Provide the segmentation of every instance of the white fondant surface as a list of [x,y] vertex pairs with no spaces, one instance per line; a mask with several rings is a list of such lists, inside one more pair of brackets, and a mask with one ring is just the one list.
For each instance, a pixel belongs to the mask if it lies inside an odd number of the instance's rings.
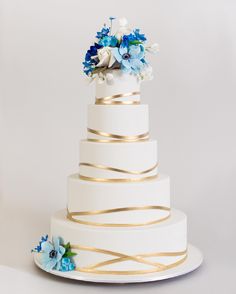
[[[158,252],[171,252],[184,251],[187,247],[187,229],[186,224],[187,218],[185,214],[177,210],[173,210],[170,218],[166,221],[156,225],[146,227],[130,228],[96,228],[84,225],[80,225],[68,220],[66,217],[66,210],[62,210],[55,213],[51,220],[51,236],[59,236],[63,238],[65,242],[69,242],[73,245],[78,245],[114,251],[129,255],[134,255]],[[77,267],[82,267],[89,266],[108,259],[112,259],[112,256],[108,256],[97,252],[92,252],[79,250],[74,259]],[[109,265],[104,266],[103,269],[108,270],[145,270],[151,266],[144,264],[131,261],[125,261]],[[152,261],[167,264],[174,262],[180,259],[182,257],[175,257],[153,257],[149,259]]]
[[[140,172],[152,168],[157,162],[157,144],[156,140],[152,140],[143,142],[127,143],[100,143],[83,140],[80,143],[80,162],[85,163],[98,164],[110,167],[117,168],[130,171],[135,171]],[[86,166],[80,166],[79,173],[84,176],[100,178],[140,178],[144,176],[151,176],[157,174],[157,168],[149,172],[144,175],[140,175],[128,174]]]
[[[68,177],[68,208],[70,212],[103,210],[127,207],[156,206],[161,206],[170,207],[170,181],[168,176],[164,175],[160,175],[158,179],[145,182],[131,183],[100,183],[84,181],[79,179],[78,174],[75,174]],[[169,211],[159,210],[140,210],[138,211],[116,212],[117,213],[84,216],[80,216],[79,219],[82,220],[104,223],[144,223],[165,217],[169,215]]]
[[[122,71],[118,70],[112,70],[112,73],[114,77],[113,81],[109,82],[99,83],[97,78],[96,81],[96,96],[97,98],[101,98],[114,95],[128,93],[139,91],[140,91],[140,84],[136,76],[134,75],[123,73]],[[138,100],[140,99],[140,95],[136,95],[132,97],[129,97],[129,100]]]
[[[127,105],[88,105],[88,128],[113,134],[124,136],[132,136],[139,135],[145,133],[149,131],[149,124],[148,105],[137,105],[133,106]],[[107,139],[107,138],[90,133],[88,133],[88,138],[92,138]]]

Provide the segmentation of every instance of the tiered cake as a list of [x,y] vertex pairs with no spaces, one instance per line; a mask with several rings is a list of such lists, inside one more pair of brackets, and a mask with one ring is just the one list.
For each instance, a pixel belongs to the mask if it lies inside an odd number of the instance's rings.
[[[137,30],[127,33],[126,23],[123,19],[120,23],[120,28],[115,37],[109,34],[111,28],[104,27],[102,31],[97,33],[98,42],[88,50],[84,64],[86,74],[95,79],[96,84],[95,103],[88,106],[87,138],[80,142],[80,157],[79,172],[68,177],[68,208],[58,212],[51,218],[51,235],[52,241],[48,241],[48,237],[43,237],[35,250],[40,256],[40,266],[46,270],[69,271],[76,271],[77,275],[83,274],[107,277],[112,276],[120,276],[147,275],[151,273],[158,273],[177,267],[187,259],[187,219],[185,213],[170,208],[170,183],[169,176],[159,173],[159,162],[157,152],[157,141],[149,138],[149,118],[148,105],[141,104],[140,97],[140,82],[150,69],[144,58],[144,52],[153,47],[144,47],[145,36]],[[105,39],[109,44],[104,45]]]
[[[170,209],[170,189],[169,176],[158,173],[157,141],[149,139],[148,112],[148,105],[140,104],[140,85],[135,75],[125,74],[118,70],[114,73],[114,82],[110,84],[96,82],[96,104],[88,106],[88,138],[80,142],[80,166],[79,173],[68,177],[68,210],[59,211],[52,217],[51,226],[51,236],[61,236],[65,241],[69,241],[78,254],[74,258],[76,268],[80,271],[101,274],[131,274],[148,273],[157,271],[174,266],[184,260],[187,254],[186,250],[187,246],[186,217],[182,212]],[[135,104],[113,104],[114,100],[108,98],[100,102],[100,97],[117,97],[116,102],[131,102],[135,100]],[[129,97],[121,97],[121,93],[129,93]]]

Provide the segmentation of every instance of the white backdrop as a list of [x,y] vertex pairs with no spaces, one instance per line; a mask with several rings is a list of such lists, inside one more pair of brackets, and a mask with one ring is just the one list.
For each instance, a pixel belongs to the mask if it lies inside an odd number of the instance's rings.
[[36,270],[32,264],[30,249],[42,234],[49,231],[50,215],[56,210],[66,206],[66,177],[77,170],[79,159],[79,139],[86,137],[87,104],[94,101],[94,88],[84,82],[81,61],[96,32],[110,16],[126,16],[131,26],[138,26],[145,32],[149,40],[160,44],[160,54],[148,58],[154,67],[155,79],[151,82],[145,82],[142,87],[142,101],[150,106],[151,135],[159,141],[160,171],[170,174],[172,182],[172,205],[188,213],[189,240],[202,249],[205,256],[204,266],[195,273],[182,279],[148,285],[112,288],[113,291],[142,292],[154,293],[158,287],[164,294],[174,290],[182,293],[197,292],[232,293],[236,290],[235,279],[235,224],[236,192],[235,183],[236,161],[235,115],[236,103],[236,2],[227,0],[169,0],[123,1],[102,0],[94,1],[62,0],[1,0],[0,29],[1,112],[0,121],[1,125],[0,212],[0,264],[43,276],[41,283],[49,283],[58,294],[67,291],[75,294],[81,286],[86,293],[110,292],[111,288],[89,286],[52,279]]

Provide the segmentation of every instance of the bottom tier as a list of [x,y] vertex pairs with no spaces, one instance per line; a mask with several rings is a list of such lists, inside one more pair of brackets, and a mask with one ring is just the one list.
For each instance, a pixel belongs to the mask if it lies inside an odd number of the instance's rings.
[[161,271],[177,266],[183,262],[187,256],[187,218],[185,214],[180,211],[174,210],[171,211],[171,216],[168,220],[156,225],[146,227],[128,228],[98,228],[77,224],[71,221],[66,218],[66,209],[58,212],[51,218],[51,236],[60,236],[65,242],[70,242],[72,249],[78,253],[74,258],[77,271],[97,274],[132,275],[149,273]]

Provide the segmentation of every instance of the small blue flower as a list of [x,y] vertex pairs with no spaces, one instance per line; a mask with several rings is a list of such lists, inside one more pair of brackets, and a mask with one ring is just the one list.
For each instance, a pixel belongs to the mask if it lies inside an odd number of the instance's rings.
[[101,45],[105,47],[110,46],[110,47],[114,47],[116,46],[118,41],[115,36],[107,36],[103,37],[101,40],[100,38],[99,45]]
[[109,20],[112,21],[116,19],[115,17],[109,17]]
[[65,252],[65,248],[64,247],[60,245],[60,238],[56,237],[53,237],[53,239],[52,243],[48,241],[42,243],[41,260],[41,264],[46,271],[48,271],[52,269],[56,269],[59,270],[60,266],[60,262]]
[[110,31],[110,28],[106,27],[106,26],[105,24],[101,31],[97,32],[96,38],[100,39],[108,35]]
[[140,34],[140,29],[136,29],[134,30],[134,34],[136,38],[136,39],[143,42],[147,40],[144,34]]
[[132,45],[129,47],[124,46],[120,46],[120,48],[113,48],[112,51],[115,58],[121,65],[121,70],[124,72],[131,73],[135,73],[135,74],[139,73],[142,69],[144,65],[143,61],[144,59],[145,53],[145,49],[143,45],[139,44],[140,45]]
[[61,262],[59,270],[63,272],[69,271],[73,271],[75,269],[75,265],[71,260],[71,259],[67,257],[63,257],[61,260]]
[[46,235],[44,236],[46,237],[42,236],[40,241],[39,242],[39,243],[35,248],[30,251],[34,252],[39,252],[37,253],[41,252],[42,248],[42,243],[47,241],[48,239],[48,235]]

